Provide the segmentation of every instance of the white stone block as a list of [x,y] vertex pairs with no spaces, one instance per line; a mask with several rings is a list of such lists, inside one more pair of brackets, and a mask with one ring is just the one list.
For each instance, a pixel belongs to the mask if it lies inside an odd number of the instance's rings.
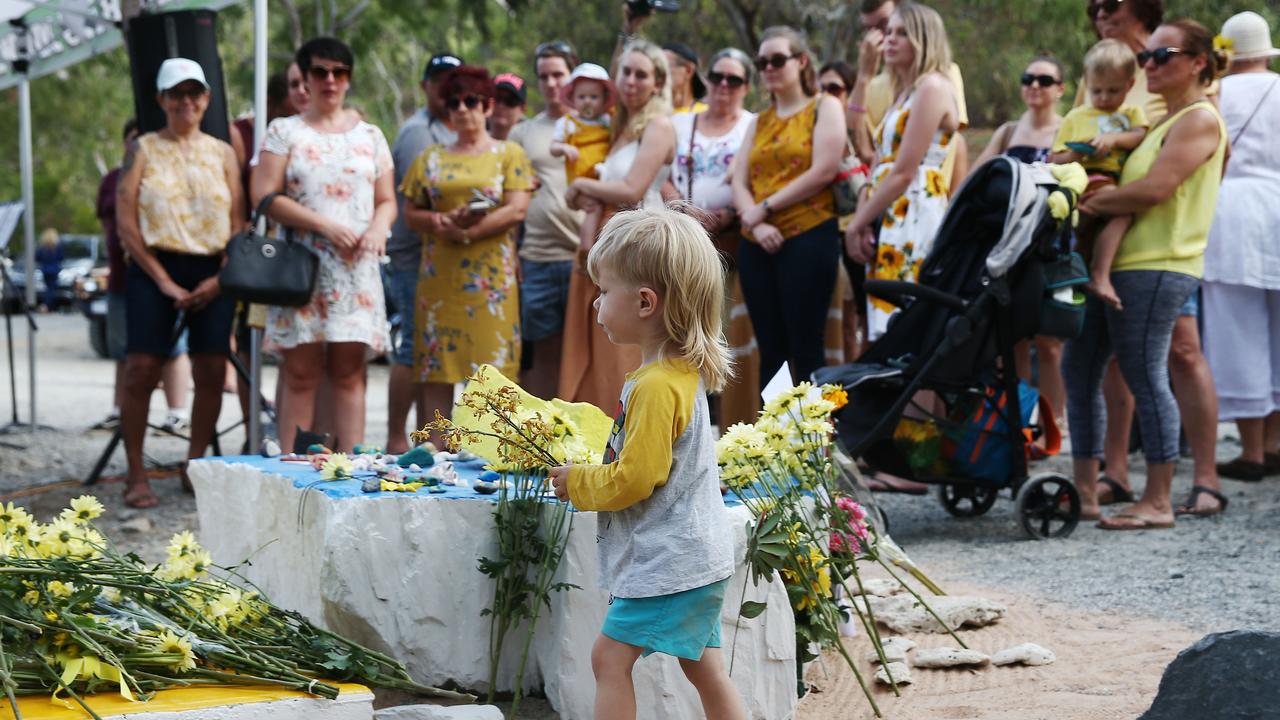
[[959,649],[946,647],[917,650],[912,660],[912,666],[919,668],[945,668],[967,666],[985,666],[991,661],[988,655],[969,649]]
[[1052,651],[1033,643],[1024,643],[998,652],[992,656],[992,664],[998,666],[1017,664],[1022,664],[1030,666],[1039,666],[1051,664],[1057,659]]
[[[880,682],[887,685],[896,684],[900,685],[913,683],[913,678],[910,669],[906,663],[902,662],[891,662],[886,665],[882,665],[876,670],[875,679]],[[893,678],[891,683],[890,676]]]

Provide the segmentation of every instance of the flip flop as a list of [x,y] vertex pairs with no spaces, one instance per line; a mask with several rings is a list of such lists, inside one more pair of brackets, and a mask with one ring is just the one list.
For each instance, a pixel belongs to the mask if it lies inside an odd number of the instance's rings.
[[1280,474],[1280,453],[1265,452],[1264,455],[1264,467],[1266,475],[1275,475]]
[[124,500],[129,507],[139,509],[148,509],[153,508],[159,505],[159,500],[150,487],[136,486],[127,486],[123,494]]
[[[1187,500],[1175,509],[1175,515],[1182,516],[1208,517],[1224,512],[1228,505],[1228,498],[1219,492],[1204,486],[1194,485]],[[1203,494],[1207,494],[1218,501],[1218,506],[1210,510],[1196,510],[1197,499]]]
[[1259,482],[1266,476],[1266,467],[1264,463],[1258,463],[1245,460],[1240,456],[1228,462],[1216,464],[1216,469],[1219,476],[1230,479],[1247,482]]
[[1132,491],[1105,474],[1101,474],[1097,480],[1098,484],[1105,487],[1110,490],[1110,496],[1105,499],[1099,496],[1099,505],[1103,506],[1124,503],[1131,503],[1135,500]]
[[1171,529],[1175,527],[1175,523],[1171,521],[1163,521],[1141,515],[1126,513],[1121,513],[1101,519],[1097,525],[1098,529],[1113,531],[1128,531],[1158,529]]
[[924,495],[928,493],[928,487],[915,487],[899,485],[877,474],[866,477],[867,488],[873,492],[894,493],[912,495]]

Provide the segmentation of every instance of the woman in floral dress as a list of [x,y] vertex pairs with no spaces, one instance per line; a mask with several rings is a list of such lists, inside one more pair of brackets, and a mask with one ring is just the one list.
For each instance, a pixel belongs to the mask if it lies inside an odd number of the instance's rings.
[[491,138],[484,123],[494,107],[494,83],[485,69],[462,65],[444,78],[440,92],[457,137],[452,145],[430,145],[407,169],[400,189],[406,199],[405,216],[409,227],[424,234],[421,270],[417,293],[414,363],[415,382],[425,383],[425,413],[437,410],[448,417],[452,407],[453,385],[466,379],[482,364],[492,364],[511,379],[518,374],[521,344],[516,249],[512,231],[523,221],[533,188],[534,173],[520,145]]
[[281,351],[283,392],[278,424],[283,448],[292,449],[296,428],[311,429],[315,417],[317,388],[326,375],[332,389],[335,448],[349,451],[365,437],[365,359],[388,350],[389,341],[379,264],[396,211],[391,154],[382,132],[343,106],[355,62],[349,47],[332,38],[316,38],[300,47],[296,59],[307,80],[311,101],[305,113],[271,121],[252,180],[255,205],[267,194],[281,192],[268,209],[269,217],[296,232],[319,253],[320,265],[311,302],[298,308],[272,307],[266,330],[266,348]]
[[[947,209],[949,182],[941,170],[949,142],[960,127],[955,91],[945,72],[951,66],[950,51],[941,18],[933,9],[916,3],[901,5],[891,17],[884,48],[884,60],[893,77],[897,98],[876,133],[877,162],[872,172],[871,194],[859,207],[846,231],[846,248],[853,259],[869,264],[868,278],[915,281]],[[872,296],[868,301],[868,339],[873,341],[883,334],[896,307]],[[880,223],[878,242],[872,228],[877,219]]]

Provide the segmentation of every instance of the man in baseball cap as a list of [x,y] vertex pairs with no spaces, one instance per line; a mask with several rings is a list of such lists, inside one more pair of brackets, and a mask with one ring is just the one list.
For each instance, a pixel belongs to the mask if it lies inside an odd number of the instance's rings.
[[[463,65],[463,59],[449,53],[439,53],[432,56],[424,66],[421,84],[426,103],[406,120],[399,130],[391,149],[394,167],[394,176],[399,212],[386,247],[388,259],[387,290],[391,301],[399,313],[402,328],[414,328],[414,312],[421,248],[421,236],[404,221],[403,198],[398,189],[410,164],[426,147],[437,144],[448,145],[455,141],[456,135],[446,122],[447,114],[439,94],[440,87],[447,73]],[[421,386],[414,383],[412,378],[413,350],[413,332],[400,334],[398,345],[388,357],[392,364],[388,386],[388,451],[403,452],[410,449],[405,431],[408,415],[420,393]]]
[[182,58],[169,58],[162,63],[157,75],[157,91],[164,92],[176,87],[185,82],[191,81],[199,83],[206,90],[210,89],[201,66],[193,60]]
[[512,128],[525,119],[527,92],[525,80],[514,73],[500,73],[495,78],[495,103],[489,123],[490,135],[499,140],[506,140]]
[[669,43],[663,46],[669,65],[673,107],[676,114],[687,112],[700,112],[706,109],[706,104],[699,102],[706,93],[706,86],[699,73],[699,59],[697,53],[688,45],[681,43]]

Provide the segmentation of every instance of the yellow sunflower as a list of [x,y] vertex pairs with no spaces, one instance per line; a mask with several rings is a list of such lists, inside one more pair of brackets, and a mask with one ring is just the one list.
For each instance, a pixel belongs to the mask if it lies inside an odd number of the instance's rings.
[[910,201],[905,195],[898,198],[894,203],[891,209],[891,213],[899,220],[904,220],[910,206]]
[[948,184],[942,174],[938,171],[930,168],[926,173],[926,178],[925,189],[928,196],[933,197],[946,196],[948,189]]
[[905,261],[905,257],[897,247],[887,243],[883,243],[878,246],[875,271],[875,277],[885,279],[896,279],[899,275]]

